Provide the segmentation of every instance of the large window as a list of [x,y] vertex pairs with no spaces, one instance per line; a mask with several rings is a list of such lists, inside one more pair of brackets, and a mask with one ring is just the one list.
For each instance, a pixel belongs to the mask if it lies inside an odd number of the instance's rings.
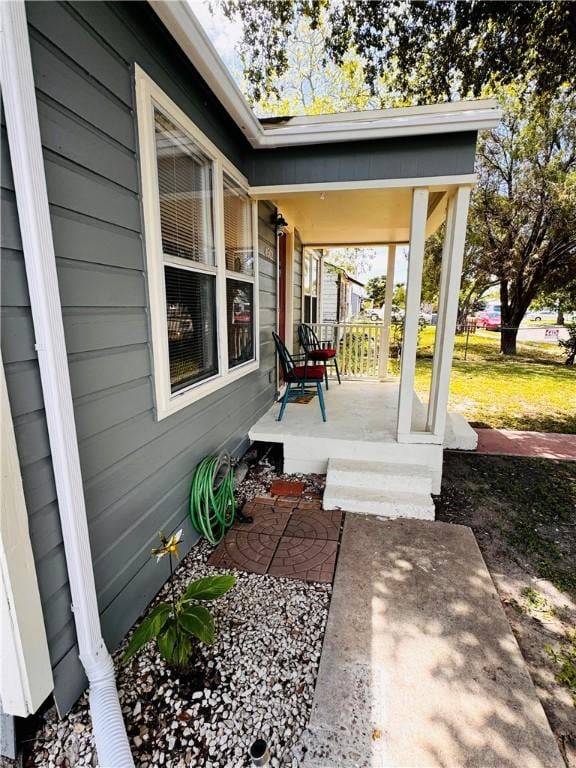
[[162,418],[257,368],[256,302],[257,298],[257,253],[255,245],[254,205],[245,191],[245,180],[222,154],[138,67],[136,73],[140,150],[141,155],[148,277],[157,416]]
[[303,323],[318,323],[319,276],[320,278],[319,257],[315,252],[311,251],[304,251],[303,280]]

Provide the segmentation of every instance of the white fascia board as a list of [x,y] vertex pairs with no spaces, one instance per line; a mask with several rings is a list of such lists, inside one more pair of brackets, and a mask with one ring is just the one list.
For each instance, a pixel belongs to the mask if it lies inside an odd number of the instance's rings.
[[250,143],[254,149],[363,140],[484,130],[495,127],[501,119],[502,113],[496,101],[487,99],[414,107],[369,111],[339,115],[299,116],[279,125],[264,127],[248,105],[241,91],[210,40],[187,0],[149,0],[153,9]]
[[350,121],[343,116],[340,121],[327,124],[317,123],[284,126],[272,130],[266,129],[257,146],[270,148],[317,143],[329,143],[450,133],[470,131],[474,132],[495,127],[500,120],[501,112],[496,109],[481,109],[470,109],[461,113],[446,112],[426,113],[419,115],[403,115],[399,109],[397,115],[392,115],[370,121]]

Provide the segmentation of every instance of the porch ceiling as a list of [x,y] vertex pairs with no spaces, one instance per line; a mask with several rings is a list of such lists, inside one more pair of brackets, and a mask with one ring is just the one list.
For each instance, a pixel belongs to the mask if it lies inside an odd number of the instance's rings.
[[[367,189],[294,192],[274,195],[273,201],[289,224],[297,229],[304,243],[308,245],[336,246],[345,244],[356,245],[378,245],[388,243],[408,243],[412,195],[412,188],[396,188],[392,189]],[[445,213],[445,191],[430,191],[427,234],[431,234],[443,222]]]

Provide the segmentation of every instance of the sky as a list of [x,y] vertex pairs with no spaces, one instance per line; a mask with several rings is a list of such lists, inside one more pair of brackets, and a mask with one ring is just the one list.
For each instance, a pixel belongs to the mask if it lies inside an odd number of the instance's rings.
[[210,11],[208,0],[188,0],[190,6],[201,23],[208,36],[226,65],[237,81],[241,80],[241,64],[240,59],[236,52],[236,46],[242,35],[242,28],[240,22],[234,22],[230,20],[215,7],[213,16]]
[[[360,273],[357,277],[361,282],[366,283],[370,278],[385,275],[387,270],[387,248],[376,248],[376,258],[372,261],[369,272]],[[403,246],[398,246],[396,253],[394,284],[402,283],[406,284],[407,272],[407,248]]]

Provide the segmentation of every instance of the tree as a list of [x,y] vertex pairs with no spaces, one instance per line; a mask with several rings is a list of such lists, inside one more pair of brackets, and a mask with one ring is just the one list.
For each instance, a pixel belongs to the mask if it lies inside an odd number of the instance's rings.
[[494,277],[499,283],[502,315],[501,352],[516,355],[517,330],[530,304],[542,291],[551,292],[560,289],[576,277],[576,94],[564,88],[554,97],[542,97],[528,90],[510,86],[500,91],[505,113],[502,124],[485,135],[480,142],[478,157],[479,185],[473,197],[468,256],[477,274],[488,282]]
[[370,278],[366,283],[365,288],[367,295],[373,302],[374,307],[377,308],[383,306],[385,301],[386,279],[386,275]]
[[343,269],[352,276],[356,276],[361,273],[368,271],[376,255],[375,248],[352,247],[347,248],[332,248],[327,251],[327,261],[332,264]]
[[[302,17],[296,22],[286,55],[285,69],[275,75],[273,88],[258,91],[258,100],[252,99],[255,111],[261,115],[281,116],[303,114],[323,114],[370,109],[376,105],[366,83],[362,60],[352,50],[344,56],[339,64],[326,60],[324,45],[325,41],[325,24],[323,15],[313,29],[308,20]],[[250,84],[246,79],[245,87],[250,94]],[[241,58],[246,62],[246,55]]]
[[278,81],[288,69],[290,45],[302,20],[322,38],[322,63],[342,66],[350,54],[358,56],[362,64],[362,76],[371,94],[378,95],[384,89],[387,96],[414,103],[444,100],[481,94],[496,83],[510,84],[519,79],[534,82],[540,92],[556,92],[563,84],[576,82],[576,16],[574,2],[560,0],[536,3],[530,0],[461,2],[457,0],[437,0],[372,2],[349,0],[339,3],[316,0],[217,0],[226,15],[242,23],[243,37],[240,47],[250,98],[256,103],[264,96],[278,92]]

